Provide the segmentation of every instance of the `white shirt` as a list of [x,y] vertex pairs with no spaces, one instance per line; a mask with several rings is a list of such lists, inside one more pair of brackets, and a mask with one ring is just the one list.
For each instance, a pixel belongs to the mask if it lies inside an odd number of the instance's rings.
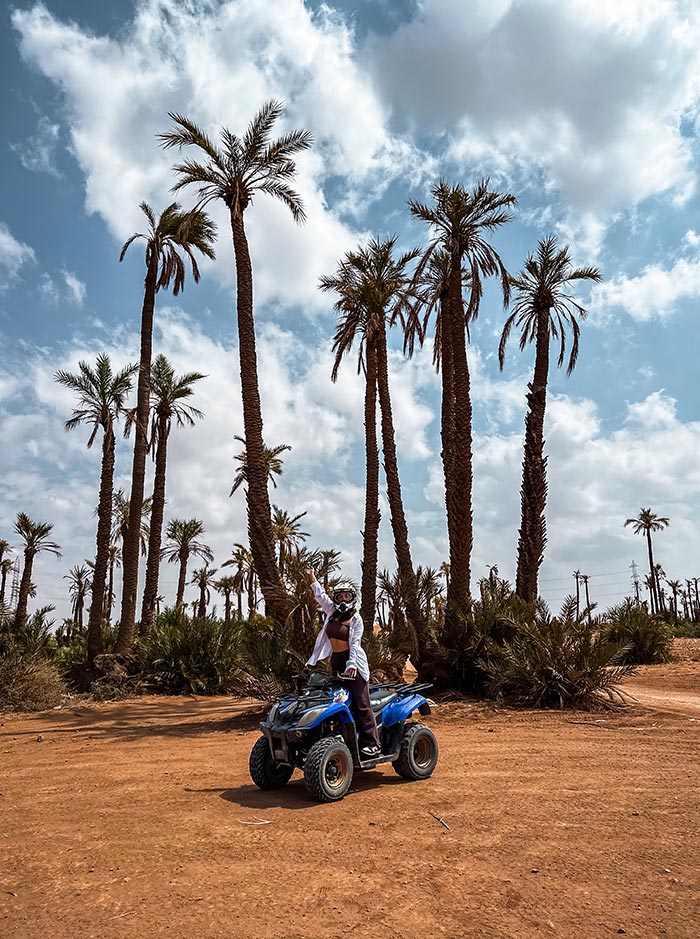
[[[306,664],[311,666],[316,665],[319,661],[328,657],[332,654],[332,647],[326,629],[331,616],[335,609],[335,605],[325,592],[318,581],[311,583],[315,599],[320,608],[326,615],[324,625],[318,634],[312,654]],[[346,669],[354,668],[365,681],[369,681],[370,673],[367,657],[361,643],[364,628],[359,613],[354,613],[349,624],[349,655]]]

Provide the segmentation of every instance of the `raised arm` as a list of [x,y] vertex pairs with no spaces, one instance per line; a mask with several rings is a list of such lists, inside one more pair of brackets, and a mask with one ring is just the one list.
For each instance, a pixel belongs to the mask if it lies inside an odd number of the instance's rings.
[[313,569],[308,568],[307,572],[312,588],[316,602],[322,611],[327,614],[331,613],[335,607],[333,601],[329,598],[316,578]]

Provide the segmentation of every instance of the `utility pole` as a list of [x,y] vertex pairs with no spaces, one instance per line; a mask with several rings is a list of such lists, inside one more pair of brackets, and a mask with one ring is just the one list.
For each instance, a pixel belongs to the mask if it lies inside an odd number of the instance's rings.
[[634,560],[630,566],[632,573],[632,581],[634,589],[637,606],[640,604],[640,581],[638,571],[638,565]]
[[575,579],[576,587],[576,616],[578,621],[580,615],[580,579],[581,575],[580,570],[577,570],[572,573]]

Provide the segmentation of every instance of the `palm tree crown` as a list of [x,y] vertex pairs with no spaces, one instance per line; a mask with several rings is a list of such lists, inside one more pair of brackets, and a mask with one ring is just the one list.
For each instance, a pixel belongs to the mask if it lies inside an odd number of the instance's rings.
[[420,277],[433,252],[439,249],[446,251],[452,263],[465,259],[467,271],[471,281],[470,297],[466,313],[467,322],[477,317],[483,290],[482,277],[499,276],[505,305],[509,303],[510,287],[508,274],[502,261],[495,248],[486,241],[483,233],[490,232],[512,220],[510,209],[517,204],[517,198],[511,194],[503,194],[489,189],[489,179],[482,179],[471,191],[460,184],[451,185],[443,179],[432,188],[433,206],[413,200],[408,202],[412,215],[431,226],[433,234],[417,272]]
[[55,379],[58,383],[72,390],[78,395],[79,401],[78,406],[74,408],[73,415],[65,424],[66,430],[71,430],[83,423],[93,426],[87,445],[90,449],[100,427],[110,431],[114,422],[126,410],[126,399],[132,387],[132,377],[138,368],[136,364],[127,366],[117,373],[113,372],[109,356],[105,354],[99,354],[94,369],[83,361],[79,361],[79,371],[75,375],[62,369],[56,372]]
[[649,532],[661,531],[670,524],[669,518],[657,516],[650,508],[646,509],[642,508],[639,512],[638,516],[634,518],[629,518],[624,522],[624,527],[632,526],[635,534],[645,534]]
[[[274,477],[283,474],[283,462],[280,457],[283,452],[292,450],[291,445],[283,444],[270,448],[263,444],[264,460],[267,467],[267,477],[275,489],[277,484]],[[232,458],[241,464],[235,472],[230,495],[237,491],[240,486],[247,482],[248,476],[247,455],[245,447],[245,439],[238,435],[233,438],[243,444],[244,450]]]
[[134,233],[123,246],[118,260],[123,261],[130,244],[142,238],[146,243],[145,259],[147,268],[157,259],[158,267],[155,286],[156,292],[173,284],[173,294],[177,296],[184,288],[186,268],[180,252],[184,253],[190,262],[193,280],[197,283],[200,279],[200,272],[194,252],[195,249],[209,259],[215,259],[215,253],[212,246],[216,237],[216,226],[202,210],[183,211],[177,202],[166,207],[158,218],[146,202],[141,202],[140,207],[148,222],[148,233]]
[[282,102],[270,99],[261,109],[251,122],[242,138],[223,127],[220,132],[220,143],[218,147],[203,129],[184,116],[172,112],[168,115],[176,126],[175,130],[158,135],[164,148],[194,146],[203,152],[204,162],[187,159],[172,168],[180,178],[173,188],[174,193],[190,185],[196,186],[199,194],[199,208],[216,199],[222,199],[235,216],[241,216],[251,202],[255,192],[263,192],[280,200],[289,208],[295,221],[304,222],[305,214],[301,199],[288,183],[296,174],[296,166],[292,156],[312,146],[313,136],[306,131],[292,131],[273,141],[270,137],[273,126],[284,110]]
[[61,557],[61,550],[58,544],[49,540],[48,537],[53,529],[53,523],[34,522],[26,513],[20,512],[17,516],[14,525],[14,531],[25,542],[24,553],[26,558],[33,558],[40,553],[51,553],[57,557]]
[[544,315],[549,317],[548,329],[552,338],[559,341],[558,367],[562,366],[565,358],[567,325],[572,329],[572,341],[567,370],[567,374],[571,374],[578,358],[580,329],[576,316],[585,319],[587,312],[568,290],[572,282],[583,280],[601,281],[600,271],[594,267],[573,268],[568,245],[558,249],[556,236],[550,236],[540,240],[536,252],[528,256],[523,269],[516,277],[511,278],[511,286],[517,291],[514,307],[504,326],[499,346],[499,361],[502,370],[504,364],[506,344],[514,324],[521,330],[520,349],[537,339],[539,318]]
[[203,523],[195,518],[190,519],[172,519],[166,528],[166,538],[174,543],[163,550],[163,558],[172,563],[177,562],[182,556],[197,555],[210,562],[213,560],[213,555],[208,546],[197,540],[205,531]]

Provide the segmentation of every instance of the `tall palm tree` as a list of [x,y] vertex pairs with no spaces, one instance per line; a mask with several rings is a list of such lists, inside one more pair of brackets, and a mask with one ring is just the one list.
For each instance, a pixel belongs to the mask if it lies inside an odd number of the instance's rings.
[[25,624],[27,616],[27,601],[33,586],[31,578],[34,559],[38,553],[50,553],[60,558],[60,546],[48,539],[54,524],[33,521],[26,513],[18,513],[14,526],[14,531],[24,542],[24,562],[15,616],[15,625],[19,627]]
[[151,627],[155,613],[155,599],[158,594],[164,512],[166,500],[166,479],[168,442],[173,419],[179,427],[194,426],[196,420],[203,418],[203,413],[188,403],[194,392],[193,385],[205,377],[202,373],[193,372],[178,376],[165,356],[159,354],[154,361],[151,380],[151,404],[152,410],[150,440],[150,448],[155,461],[155,467],[147,566],[141,614],[141,633],[146,634]]
[[83,613],[86,596],[92,585],[89,568],[84,565],[74,565],[63,579],[69,580],[69,593],[72,602],[71,607],[71,611],[72,619],[76,626],[79,633],[82,633],[83,625]]
[[102,443],[102,456],[97,528],[95,566],[92,579],[92,599],[88,619],[87,651],[89,664],[104,651],[102,627],[105,603],[105,591],[112,521],[112,511],[115,446],[114,425],[126,410],[126,399],[132,389],[132,380],[138,366],[130,365],[118,372],[113,372],[109,356],[102,354],[97,357],[95,369],[82,360],[76,375],[60,369],[54,379],[63,386],[72,389],[79,398],[71,418],[65,423],[66,430],[71,430],[83,424],[92,427],[87,446],[91,447],[100,428],[103,432]]
[[172,563],[179,562],[179,572],[176,603],[177,607],[182,607],[186,581],[188,560],[191,555],[198,556],[209,562],[213,561],[213,555],[208,546],[198,540],[204,533],[205,529],[201,521],[195,518],[189,519],[172,519],[166,528],[166,538],[173,543],[163,550],[163,558]]
[[[470,569],[473,540],[472,488],[473,476],[472,449],[472,411],[469,368],[466,348],[468,325],[477,317],[483,290],[482,278],[492,276],[500,277],[504,306],[509,302],[510,287],[507,271],[496,249],[486,240],[486,236],[512,219],[510,209],[518,203],[514,196],[489,190],[489,180],[482,180],[471,190],[441,180],[432,190],[432,205],[409,200],[411,214],[431,226],[431,237],[416,272],[416,279],[420,279],[434,252],[443,250],[450,258],[448,288],[440,303],[441,367],[444,405],[443,422],[448,427],[443,439],[443,461],[450,546],[450,571],[446,616],[455,621],[468,610],[470,602]],[[470,277],[470,293],[466,311],[463,302],[465,271]]]
[[223,595],[225,603],[225,612],[224,619],[227,624],[231,619],[231,594],[236,592],[238,601],[238,619],[242,620],[242,606],[241,602],[242,592],[239,578],[235,574],[221,577],[213,583],[214,588]]
[[201,153],[204,162],[187,159],[175,165],[174,170],[179,178],[172,191],[179,191],[189,186],[197,187],[200,208],[215,200],[222,200],[229,212],[236,266],[237,294],[237,316],[244,429],[248,471],[247,501],[249,540],[267,611],[279,621],[285,621],[290,605],[275,559],[270,503],[267,482],[268,475],[263,442],[263,422],[260,401],[254,316],[252,267],[243,216],[257,193],[271,195],[288,207],[295,221],[302,223],[305,217],[302,201],[290,184],[296,173],[294,157],[311,146],[313,137],[304,130],[292,131],[275,140],[271,139],[272,128],[284,109],[280,101],[268,101],[252,120],[242,138],[222,127],[218,147],[204,130],[187,118],[175,113],[169,115],[175,126],[173,130],[159,136],[165,148],[193,147]]
[[[340,315],[334,339],[335,374],[344,355],[350,352],[355,338],[359,338],[360,363],[365,359],[374,357],[381,418],[381,432],[387,488],[396,557],[409,621],[418,638],[418,667],[423,666],[431,656],[431,641],[418,597],[418,585],[413,565],[399,477],[389,380],[386,323],[402,316],[412,298],[408,265],[418,256],[414,250],[394,258],[395,237],[381,242],[371,239],[366,246],[346,254],[333,276],[323,277],[320,282],[321,290],[337,292],[339,298],[335,306]],[[373,456],[376,440],[372,435],[372,407],[370,403],[365,430],[368,468],[364,539],[369,545],[363,552],[362,602],[365,621],[370,627],[374,622],[376,603],[376,549],[379,518]]]
[[206,610],[207,604],[211,596],[210,588],[214,585],[214,576],[218,570],[211,568],[206,564],[202,567],[194,570],[190,583],[198,587],[200,592],[196,613],[197,618],[203,618],[206,614]]
[[200,276],[195,251],[212,260],[215,256],[213,246],[217,228],[202,210],[183,212],[177,203],[171,203],[157,219],[149,204],[142,202],[140,207],[146,217],[148,225],[146,233],[133,234],[123,246],[120,257],[122,261],[130,245],[138,239],[144,239],[146,271],[141,319],[140,355],[131,486],[129,526],[123,549],[123,587],[121,613],[116,649],[119,653],[127,651],[134,638],[139,566],[139,531],[144,493],[150,399],[153,324],[156,294],[172,285],[173,295],[177,296],[185,286],[186,258],[189,263],[193,280],[198,283]]
[[12,550],[10,543],[4,539],[0,539],[0,564],[2,564],[4,557],[6,553]]
[[649,584],[652,612],[661,612],[659,583],[656,573],[656,568],[653,557],[651,533],[661,531],[669,525],[669,518],[657,516],[650,508],[641,508],[637,517],[626,519],[624,527],[632,526],[634,534],[642,534],[646,537],[647,543],[650,574]]
[[[264,458],[269,482],[271,482],[275,489],[277,485],[275,477],[283,474],[283,462],[279,455],[286,451],[291,451],[292,447],[286,444],[282,444],[270,449],[263,443]],[[248,475],[245,439],[235,434],[234,439],[243,444],[244,449],[232,458],[241,465],[236,469],[230,496],[234,494],[240,486],[247,482]]]
[[571,375],[578,359],[580,328],[578,320],[586,318],[587,312],[570,292],[572,285],[580,281],[601,281],[600,271],[593,267],[574,268],[568,246],[559,247],[555,235],[539,240],[536,252],[528,256],[523,269],[511,282],[516,294],[513,310],[505,322],[499,345],[499,364],[503,369],[507,342],[514,325],[520,330],[520,350],[534,341],[536,347],[533,379],[529,386],[521,487],[521,514],[516,581],[516,594],[529,603],[534,603],[538,595],[538,573],[543,560],[546,537],[545,507],[547,494],[546,459],[544,455],[544,426],[550,359],[550,339],[558,340],[559,350],[557,366],[561,368],[565,360],[567,333],[569,327],[572,335],[566,375]]
[[235,572],[233,576],[235,583],[234,589],[237,595],[238,618],[242,620],[242,595],[245,589],[247,593],[248,617],[254,612],[257,602],[255,583],[256,579],[253,559],[251,551],[240,543],[234,544],[231,558],[224,562],[221,567],[230,566],[235,567]]
[[273,537],[279,551],[278,563],[280,571],[284,577],[288,559],[294,549],[299,547],[309,537],[309,533],[302,531],[299,521],[308,513],[304,512],[292,517],[288,512],[273,504],[273,515],[272,519]]

